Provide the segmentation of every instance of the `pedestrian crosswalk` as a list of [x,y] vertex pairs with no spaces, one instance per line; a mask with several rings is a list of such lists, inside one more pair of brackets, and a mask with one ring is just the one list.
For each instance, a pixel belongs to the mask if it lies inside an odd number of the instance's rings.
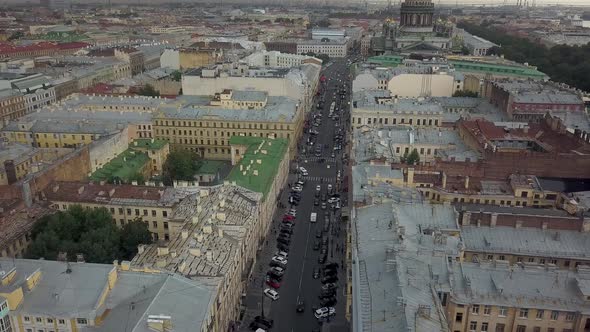
[[304,163],[306,160],[308,163],[311,162],[317,162],[323,159],[323,162],[328,163],[335,163],[336,158],[328,157],[329,158],[322,157],[318,157],[312,156],[314,157],[302,157]]
[[329,177],[323,176],[325,177],[317,176],[303,176],[302,178],[306,180],[307,181],[313,182],[332,183],[336,182],[336,178],[334,177]]

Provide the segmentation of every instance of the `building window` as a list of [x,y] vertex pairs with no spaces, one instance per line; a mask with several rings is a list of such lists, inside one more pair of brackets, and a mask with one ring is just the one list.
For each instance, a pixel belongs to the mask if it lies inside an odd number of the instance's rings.
[[455,322],[459,322],[458,323],[462,322],[463,314],[462,312],[458,312],[457,314],[456,312]]
[[575,317],[575,313],[571,312],[567,312],[566,315],[566,321],[573,321]]
[[486,315],[490,315],[491,311],[491,306],[487,305],[485,305],[484,308],[483,314]]
[[505,330],[505,324],[499,323],[497,324],[496,325],[495,332],[504,332]]
[[167,211],[162,211],[162,213],[163,217],[167,217]]
[[482,332],[487,332],[488,330],[489,323],[485,322],[482,322],[481,329]]
[[519,318],[526,318],[524,319],[528,318],[528,308],[521,308],[519,312]]
[[44,320],[40,317],[36,317],[35,321],[37,322],[35,323],[42,323],[43,321]]
[[153,228],[157,228],[157,221],[152,221]]
[[77,323],[78,324],[83,325],[87,325],[88,323],[87,319],[85,318],[78,318],[76,319]]
[[65,320],[63,319],[59,319],[58,322],[59,325],[65,325]]
[[533,327],[533,332],[541,332],[541,327]]
[[25,322],[30,322],[30,317],[28,316],[24,316],[23,318]]
[[518,325],[516,331],[517,332],[526,332],[526,326],[522,325]]
[[469,330],[473,332],[475,332],[477,329],[477,322],[475,321],[471,321],[470,323]]
[[475,315],[479,314],[479,312],[480,306],[478,305],[473,305],[472,308],[472,314],[477,314]]
[[536,319],[543,319],[544,314],[544,310],[537,310],[536,315]]
[[501,317],[505,317],[507,316],[508,308],[506,307],[499,307],[499,316]]
[[52,324],[53,324],[54,320],[52,318],[48,318],[46,319],[47,323]]
[[558,320],[559,316],[559,311],[553,311],[552,310],[550,319],[556,321],[554,320]]
[[152,213],[152,217],[156,217],[156,210],[152,210],[151,213]]
[[164,224],[164,229],[168,229],[168,222],[164,222],[164,223],[163,226]]

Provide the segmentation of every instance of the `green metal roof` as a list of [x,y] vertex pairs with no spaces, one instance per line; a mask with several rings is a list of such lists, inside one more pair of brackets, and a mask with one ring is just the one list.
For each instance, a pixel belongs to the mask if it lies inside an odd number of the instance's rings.
[[[159,139],[135,139],[131,145],[130,147],[135,148],[140,148],[152,150],[158,150],[163,148],[168,142],[167,140]],[[137,143],[137,145],[134,144]]]
[[146,153],[138,151],[133,151],[132,149],[128,149],[110,161],[101,168],[97,170],[90,176],[90,180],[97,181],[110,181],[114,178],[118,178],[125,182],[130,182],[130,178],[143,169],[147,163],[149,163],[150,159]]
[[[242,145],[247,146],[247,150],[242,156],[241,161],[234,166],[227,178],[227,180],[250,190],[261,193],[265,199],[278,171],[279,164],[286,154],[288,147],[288,140],[280,138],[275,139],[245,136],[234,136],[230,138],[230,145]],[[241,164],[242,170],[239,169]]]
[[464,72],[478,72],[494,74],[499,74],[518,77],[537,78],[545,78],[547,75],[539,71],[534,67],[504,65],[482,62],[462,60],[450,60],[448,61],[457,71]]
[[379,56],[369,57],[367,61],[373,63],[377,63],[384,66],[395,67],[403,63],[403,61],[405,57],[397,55],[381,55]]

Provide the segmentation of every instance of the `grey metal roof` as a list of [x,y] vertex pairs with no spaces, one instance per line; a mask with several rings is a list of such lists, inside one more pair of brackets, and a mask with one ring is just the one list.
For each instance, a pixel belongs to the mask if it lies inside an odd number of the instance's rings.
[[533,228],[496,227],[490,228],[486,227],[466,226],[462,228],[462,237],[467,250],[477,251],[489,253],[499,253],[548,257],[563,258],[582,258],[586,259],[590,258],[590,234],[576,231],[554,230],[545,230]]
[[481,212],[486,213],[497,213],[504,214],[525,215],[538,216],[540,217],[547,216],[568,217],[574,219],[580,219],[577,217],[569,215],[566,211],[553,209],[542,209],[527,207],[512,207],[498,206],[482,204],[462,204],[460,203],[455,205],[457,211],[468,211],[472,213],[477,213]]
[[261,102],[265,101],[268,97],[268,93],[263,91],[252,91],[238,90],[234,90],[232,94],[232,100],[239,101],[256,101]]
[[549,310],[580,312],[585,315],[590,314],[590,306],[582,295],[581,290],[578,284],[587,285],[588,279],[588,273],[578,273],[566,270],[556,270],[537,267],[522,267],[516,266],[512,267],[491,263],[465,263],[453,265],[454,276],[453,281],[453,297],[459,303],[471,303],[523,308],[535,308]]
[[217,283],[221,281],[220,279],[191,280],[174,274],[152,274],[121,271],[119,275],[115,286],[106,300],[105,307],[111,310],[100,326],[83,329],[80,331],[93,331],[116,332],[120,331],[143,332],[153,331],[147,327],[147,320],[149,315],[165,315],[170,316],[174,331],[183,332],[205,331],[208,319],[212,314],[210,310],[215,297]]
[[279,96],[268,97],[267,105],[261,109],[227,109],[215,106],[207,106],[195,104],[188,106],[163,105],[158,109],[161,114],[157,113],[154,117],[159,117],[162,115],[168,118],[187,119],[202,119],[211,117],[233,121],[256,121],[279,122],[294,122],[297,114],[297,102],[290,98]]

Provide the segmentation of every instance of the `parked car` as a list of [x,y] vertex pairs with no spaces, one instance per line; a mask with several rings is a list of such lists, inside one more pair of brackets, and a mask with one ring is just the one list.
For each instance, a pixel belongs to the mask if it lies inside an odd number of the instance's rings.
[[321,301],[320,300],[320,305],[325,306],[332,306],[336,304],[337,302],[337,301],[336,297],[331,297],[333,298],[328,298]]
[[318,198],[315,198],[313,204],[315,206],[319,206],[320,202]]
[[[290,245],[290,239],[287,239],[283,237],[278,237],[277,240],[277,242],[285,245]],[[282,250],[281,248],[280,250]]]
[[335,308],[331,307],[323,307],[318,309],[314,312],[314,316],[318,319],[324,318],[335,315],[336,311]]
[[321,282],[322,284],[333,283],[337,282],[338,281],[338,277],[336,276],[327,276],[323,278],[322,277]]
[[277,249],[284,251],[289,251],[289,244],[286,244],[278,242],[276,248],[277,246]]
[[322,236],[322,230],[318,229],[315,234],[316,238],[321,238]]
[[258,331],[261,330],[265,331],[270,327],[268,327],[264,324],[260,322],[252,321],[249,326],[250,330],[254,331]]
[[280,298],[279,294],[276,290],[269,288],[267,288],[263,291],[266,296],[270,298],[274,301],[278,300]]
[[260,316],[256,316],[254,319],[255,322],[259,322],[267,326],[267,328],[271,328],[274,324],[274,320]]
[[336,289],[330,289],[326,290],[321,290],[321,294],[319,294],[323,297],[330,296],[335,296],[336,291],[334,290]]
[[271,277],[267,275],[265,281],[267,285],[275,289],[276,289],[280,288],[281,284],[279,280],[271,278]]
[[293,233],[293,229],[291,228],[281,228],[280,230],[280,234],[285,234],[292,235]]
[[319,256],[318,259],[318,263],[322,264],[325,263],[325,262],[327,258],[327,256],[323,254]]
[[280,275],[280,276],[275,273],[274,272],[269,270],[266,275],[270,277],[272,279],[274,279],[278,281],[282,281],[283,275]]
[[283,276],[285,272],[285,268],[281,267],[273,267],[268,271],[277,275],[282,276]]
[[326,264],[325,268],[332,268],[336,269],[339,268],[339,264],[334,262],[329,262],[331,263]]
[[286,259],[288,258],[288,253],[283,251],[279,251],[275,253],[275,257],[276,256],[282,257]]
[[337,287],[338,286],[334,283],[326,283],[328,284],[324,284],[321,288],[321,290],[335,290]]

